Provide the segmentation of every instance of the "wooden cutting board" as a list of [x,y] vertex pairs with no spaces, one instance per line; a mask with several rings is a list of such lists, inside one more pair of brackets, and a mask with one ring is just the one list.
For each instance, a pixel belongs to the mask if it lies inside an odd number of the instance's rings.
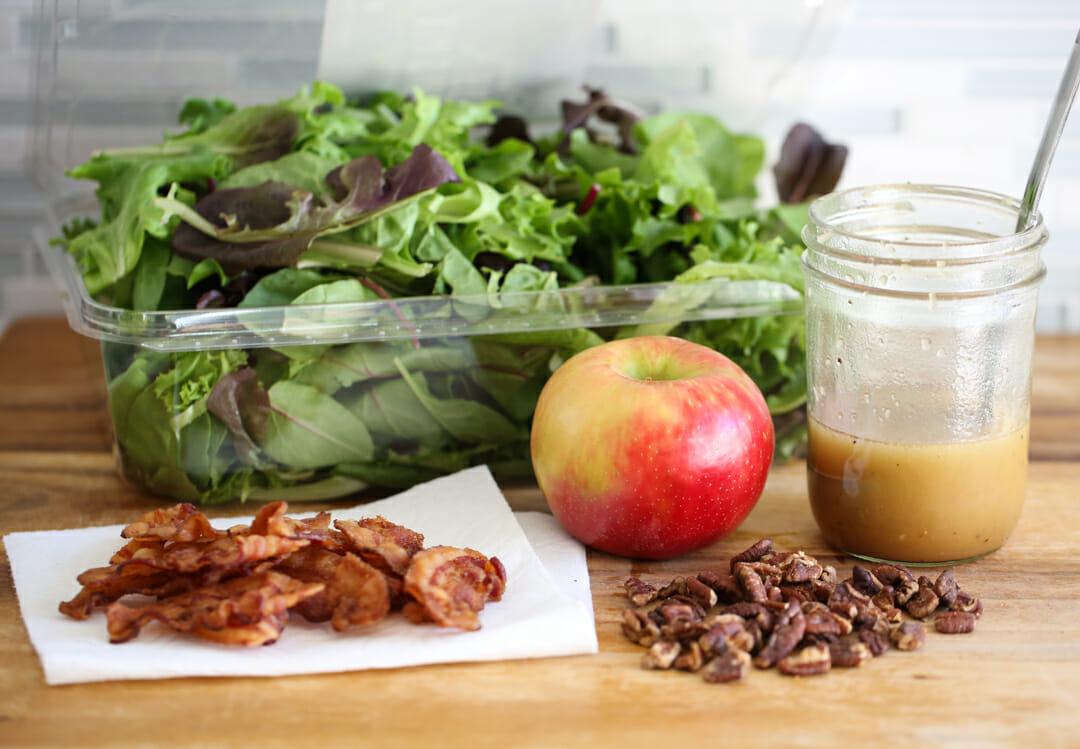
[[[708,686],[693,674],[640,670],[641,650],[620,635],[621,583],[631,574],[658,581],[725,565],[728,557],[766,534],[782,549],[801,548],[848,571],[851,563],[835,556],[822,542],[808,508],[801,462],[776,468],[755,511],[733,536],[702,552],[664,563],[633,561],[591,551],[589,565],[600,648],[597,655],[266,679],[188,679],[47,687],[18,612],[6,555],[0,559],[0,746],[553,747],[757,745],[766,746],[1080,746],[1080,471],[1077,424],[1080,396],[1080,341],[1050,338],[1039,343],[1033,417],[1033,453],[1068,460],[1037,460],[1032,463],[1027,504],[1018,529],[1003,550],[955,571],[961,586],[983,599],[986,611],[973,635],[946,636],[931,632],[920,652],[891,652],[856,669],[799,679],[756,670],[741,684]],[[117,480],[108,446],[102,400],[93,387],[93,351],[81,366],[81,343],[60,322],[8,333],[0,347],[0,532],[122,522],[155,504]],[[544,509],[543,499],[533,486],[507,487],[508,499],[516,509]],[[29,445],[16,440],[19,413],[30,428]],[[235,515],[236,507],[210,508],[211,516]],[[50,346],[10,345],[12,339]]]

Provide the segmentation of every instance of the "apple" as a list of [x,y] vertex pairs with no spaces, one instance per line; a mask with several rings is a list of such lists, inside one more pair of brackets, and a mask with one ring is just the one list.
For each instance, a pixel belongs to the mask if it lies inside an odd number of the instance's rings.
[[531,434],[531,457],[537,481],[555,518],[577,539],[596,549],[632,558],[667,559],[710,545],[734,530],[752,510],[761,495],[773,457],[774,429],[764,397],[752,379],[729,358],[705,346],[668,336],[644,336],[608,342],[576,354],[559,367],[543,387],[535,410]]

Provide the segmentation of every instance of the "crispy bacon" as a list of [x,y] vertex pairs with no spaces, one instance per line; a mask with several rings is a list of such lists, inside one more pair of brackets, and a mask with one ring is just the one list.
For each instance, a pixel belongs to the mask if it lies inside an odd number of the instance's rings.
[[295,519],[286,516],[287,502],[279,501],[262,506],[250,526],[239,526],[229,529],[229,535],[275,535],[290,538],[304,539],[339,553],[344,553],[346,540],[343,533],[330,528],[331,515],[324,511],[309,519]]
[[137,521],[124,528],[121,534],[123,538],[142,540],[152,540],[186,542],[217,538],[225,534],[214,529],[206,516],[193,505],[189,503],[181,503],[169,508],[158,509],[145,514]]
[[[157,620],[176,630],[221,643],[249,646],[273,643],[280,637],[291,609],[310,621],[329,621],[336,630],[375,624],[397,608],[413,623],[433,621],[441,626],[472,630],[480,628],[478,613],[488,601],[500,600],[506,586],[506,572],[499,560],[470,549],[439,547],[423,550],[423,535],[379,517],[332,522],[327,512],[302,520],[287,517],[284,501],[262,506],[249,526],[237,526],[224,531],[215,530],[204,515],[188,503],[148,513],[122,530],[128,542],[112,555],[109,566],[88,569],[77,577],[83,589],[73,598],[58,605],[61,612],[75,619],[87,619],[97,607],[105,607],[111,642],[130,641],[149,622]],[[132,593],[157,599],[142,605],[127,605],[122,599]]]
[[305,583],[280,573],[269,571],[256,575],[240,577],[142,606],[131,607],[119,602],[111,604],[106,611],[110,642],[121,643],[133,639],[148,622],[157,620],[177,631],[189,633],[215,642],[251,647],[273,643],[278,639],[287,621],[289,608],[322,591],[324,586],[320,583]]
[[341,631],[352,625],[366,626],[377,623],[390,612],[394,590],[388,577],[352,553],[339,555],[319,547],[312,546],[298,551],[283,559],[276,569],[296,579],[308,582],[320,582],[326,585],[322,593],[305,600],[296,607],[296,611],[307,620],[316,622],[331,621],[335,629]]
[[505,589],[505,570],[497,558],[490,559],[478,551],[444,546],[435,546],[416,553],[405,576],[405,592],[416,600],[431,619],[441,626],[473,630],[481,628],[478,615],[488,600],[499,600]]
[[262,561],[282,557],[310,544],[309,540],[289,538],[273,535],[252,535],[222,537],[208,543],[178,543],[159,548],[149,548],[137,550],[129,560],[120,564],[122,574],[147,574],[144,569],[173,570],[180,572],[192,572],[209,567],[228,570],[240,570]]
[[403,576],[409,567],[411,557],[423,548],[423,535],[417,532],[391,522],[380,516],[358,520],[336,520],[333,525],[345,534],[349,548],[370,564],[399,576]]

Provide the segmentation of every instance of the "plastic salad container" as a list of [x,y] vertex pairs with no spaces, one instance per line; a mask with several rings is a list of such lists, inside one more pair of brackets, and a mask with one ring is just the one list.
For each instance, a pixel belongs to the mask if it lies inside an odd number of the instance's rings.
[[[43,113],[37,167],[55,186],[51,220],[37,234],[42,257],[61,289],[72,328],[100,341],[118,462],[123,476],[149,493],[180,501],[313,500],[398,489],[472,465],[488,464],[500,480],[530,476],[529,427],[535,400],[551,372],[575,352],[617,336],[669,333],[712,345],[739,362],[764,390],[788,448],[802,440],[798,415],[806,397],[798,206],[765,211],[753,207],[754,179],[765,167],[761,140],[732,134],[708,117],[659,116],[634,125],[635,151],[592,140],[586,129],[485,143],[464,135],[490,126],[494,110],[489,104],[413,93],[354,104],[329,85],[259,92],[260,111],[289,120],[284,148],[255,156],[242,143],[255,110],[204,99],[182,109],[180,126],[122,135],[108,128],[60,128],[64,116],[77,123],[88,75],[69,65],[107,50],[108,32],[96,48],[86,29],[114,31],[117,17],[89,18],[67,29],[61,3],[43,6],[42,31],[55,54],[44,57],[39,96],[67,103]],[[176,19],[153,3],[121,4],[134,30]],[[739,176],[709,172],[716,150],[745,159]],[[195,86],[187,82],[156,91],[176,112]],[[61,175],[82,163],[74,173],[98,182],[98,200]],[[587,114],[618,123],[620,110],[595,106]],[[397,191],[421,161],[419,187]],[[275,171],[282,158],[298,169]],[[103,153],[90,156],[96,135]],[[448,178],[425,183],[432,171]]]

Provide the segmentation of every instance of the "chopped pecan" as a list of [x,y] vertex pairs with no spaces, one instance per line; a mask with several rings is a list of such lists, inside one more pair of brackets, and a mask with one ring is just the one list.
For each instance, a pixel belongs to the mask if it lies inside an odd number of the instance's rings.
[[696,577],[686,577],[685,582],[687,592],[687,596],[695,601],[706,610],[710,609],[718,603],[718,597],[715,590],[701,581]]
[[636,577],[630,577],[624,582],[623,586],[627,597],[634,606],[642,607],[654,601],[658,596],[658,590],[656,586],[646,582]]
[[794,600],[801,603],[806,602],[817,601],[810,583],[786,583],[779,586],[780,593],[783,601],[788,602]]
[[660,627],[660,632],[663,639],[686,641],[698,638],[702,634],[709,628],[703,621],[697,620],[689,620],[680,618]]
[[853,587],[860,592],[872,597],[879,593],[884,587],[883,583],[868,569],[858,564],[854,564],[852,572]]
[[853,628],[851,621],[835,613],[821,603],[816,603],[812,609],[803,611],[806,619],[806,634],[826,634],[840,636],[851,633]]
[[662,640],[658,640],[650,646],[641,658],[641,668],[651,670],[670,669],[681,652],[682,648],[680,643]]
[[750,669],[751,659],[750,653],[734,648],[730,648],[723,653],[711,659],[701,670],[703,680],[709,683],[723,683],[740,680],[746,676]]
[[695,602],[689,599],[673,598],[665,601],[653,610],[660,614],[664,623],[669,624],[675,620],[702,621],[706,612]]
[[892,629],[889,637],[898,650],[909,651],[917,649],[922,646],[925,640],[925,629],[921,623],[912,621],[907,621]]
[[824,570],[822,566],[816,560],[802,552],[796,552],[785,559],[781,566],[783,573],[783,581],[791,583],[803,583],[820,578]]
[[763,538],[755,543],[745,550],[732,557],[730,563],[730,568],[733,573],[738,563],[745,563],[758,561],[766,554],[772,550],[773,543],[771,539],[767,538]]
[[945,634],[954,634],[969,633],[975,630],[976,617],[973,613],[960,611],[947,611],[937,614],[934,620],[935,627],[937,631]]
[[956,599],[950,607],[950,611],[957,611],[971,613],[976,619],[981,616],[983,609],[982,604],[980,600],[961,590],[958,591]]
[[858,667],[865,661],[873,657],[872,653],[866,643],[854,636],[845,636],[837,639],[829,644],[830,653],[832,666],[844,668]]
[[806,624],[806,619],[801,610],[796,604],[790,604],[789,609],[778,617],[775,625],[764,646],[754,660],[754,665],[759,668],[768,668],[775,665],[797,647],[805,632]]
[[718,598],[718,603],[735,603],[742,600],[743,592],[738,583],[732,575],[722,575],[712,572],[702,572],[697,575],[697,579],[714,590]]
[[915,579],[902,579],[893,585],[895,590],[894,597],[895,604],[898,606],[904,606],[918,591],[920,586]]
[[714,623],[709,629],[698,638],[698,643],[704,653],[710,656],[724,652],[731,646],[730,639],[740,633],[745,633],[743,622],[734,620]]
[[918,590],[907,602],[905,607],[908,614],[914,618],[919,619],[925,618],[935,611],[939,605],[939,599],[934,590],[932,583],[927,579],[927,584],[920,584]]
[[860,613],[871,607],[869,597],[858,591],[847,582],[843,582],[837,585],[827,602],[829,609],[838,614],[852,620],[856,619]]
[[763,631],[771,631],[773,627],[773,614],[767,607],[760,603],[748,602],[742,602],[729,605],[720,610],[722,614],[733,614],[741,617],[746,620],[755,619]]
[[831,654],[829,646],[823,642],[811,645],[805,646],[781,659],[776,665],[781,674],[793,676],[811,676],[822,675],[831,669]]
[[729,644],[733,647],[748,653],[755,653],[761,649],[764,639],[761,628],[755,619],[746,623],[742,631],[737,632],[730,637]]
[[786,603],[786,600],[782,591],[779,586],[769,586],[767,596],[769,602],[778,603]]
[[687,593],[686,580],[683,576],[676,576],[666,585],[660,588],[657,593],[657,598],[664,599],[674,596],[686,596]]
[[675,660],[673,664],[676,669],[686,671],[697,672],[704,666],[706,659],[699,644],[695,640],[684,644],[682,650]]
[[750,601],[759,603],[768,600],[768,594],[767,589],[761,577],[749,564],[741,562],[735,565],[735,570],[734,575]]
[[959,587],[955,580],[954,573],[952,568],[948,568],[942,572],[934,583],[934,590],[940,601],[940,604],[946,608],[951,608],[957,599],[959,592]]
[[838,583],[825,580],[824,577],[817,580],[811,581],[811,588],[816,599],[821,602],[826,603],[830,598],[837,587]]
[[860,629],[858,632],[858,639],[866,645],[873,657],[881,656],[886,653],[890,647],[890,641],[888,635],[871,629]]
[[824,583],[836,585],[835,584],[839,583],[839,577],[836,568],[831,565],[825,565],[822,569],[822,573],[818,579]]
[[875,565],[872,571],[876,578],[884,584],[891,585],[896,588],[898,583],[905,581],[917,582],[914,574],[907,568],[901,565],[890,564],[886,563],[882,563]]
[[642,612],[634,609],[627,608],[623,610],[621,627],[624,634],[629,641],[648,648],[660,638],[660,630],[655,622]]
[[895,593],[894,588],[890,585],[884,585],[871,599],[874,605],[883,610],[890,610],[895,608]]

